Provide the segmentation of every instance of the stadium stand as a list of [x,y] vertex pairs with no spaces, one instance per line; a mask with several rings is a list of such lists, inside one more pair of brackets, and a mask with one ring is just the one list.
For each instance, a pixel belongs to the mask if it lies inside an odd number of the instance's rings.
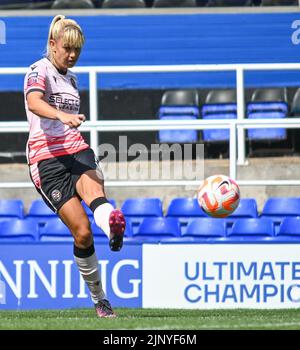
[[[199,99],[197,90],[173,90],[171,91],[166,91],[163,95],[161,101],[161,105],[159,109],[158,115],[159,119],[164,120],[193,120],[199,118]],[[179,142],[177,143],[196,142],[198,139],[198,135],[197,130],[162,130],[158,132],[158,141],[168,143]]]
[[182,234],[184,234],[186,230],[188,223],[192,220],[199,217],[206,217],[208,216],[200,207],[196,198],[175,198],[170,201],[167,211],[166,217],[173,217],[178,219],[180,223],[181,229]]
[[129,217],[133,235],[138,232],[139,227],[145,217],[163,217],[162,203],[161,199],[157,198],[128,198],[122,203],[121,209],[125,216],[127,221]]
[[272,220],[268,218],[246,218],[242,219],[237,219],[233,224],[231,232],[227,232],[227,237],[230,242],[251,242],[255,241],[260,242],[267,242],[271,240],[274,236],[274,229]]
[[[152,243],[156,242],[167,243],[215,243],[219,242],[228,243],[243,241],[244,243],[256,241],[265,241],[266,237],[277,242],[300,241],[300,197],[280,197],[267,199],[261,213],[258,213],[257,204],[255,198],[242,198],[234,214],[222,219],[211,218],[200,208],[196,198],[173,198],[167,207],[166,216],[163,215],[161,199],[155,198],[136,198],[128,199],[123,202],[122,209],[126,216],[125,242],[129,244],[141,244],[146,241]],[[22,200],[1,200],[0,205],[0,242],[14,241],[19,242],[46,241],[71,242],[73,238],[70,232],[63,222],[48,207],[42,200],[33,200],[28,212],[24,214]],[[107,238],[103,231],[96,225],[91,212],[88,212],[92,230],[97,243],[107,243]],[[115,200],[109,201],[115,205]],[[84,204],[85,209],[90,209]]]
[[268,218],[273,221],[274,225],[275,234],[277,234],[281,223],[285,217],[295,217],[300,216],[300,197],[293,197],[281,198],[268,198],[264,205],[261,213],[260,218]]
[[6,242],[16,242],[14,243],[23,242],[30,242],[39,240],[39,229],[38,224],[35,220],[29,219],[24,220],[16,218],[11,218],[10,220],[0,223],[0,239],[1,243]]

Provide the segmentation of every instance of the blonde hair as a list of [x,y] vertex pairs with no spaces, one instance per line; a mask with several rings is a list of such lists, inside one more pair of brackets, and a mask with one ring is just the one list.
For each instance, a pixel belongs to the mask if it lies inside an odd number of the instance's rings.
[[77,22],[71,19],[66,19],[64,15],[56,15],[53,19],[50,26],[49,31],[47,44],[46,55],[52,61],[52,52],[50,44],[50,40],[52,39],[56,41],[60,38],[64,39],[63,40],[63,44],[69,46],[69,47],[82,48],[84,41],[84,36],[81,27],[77,23]]

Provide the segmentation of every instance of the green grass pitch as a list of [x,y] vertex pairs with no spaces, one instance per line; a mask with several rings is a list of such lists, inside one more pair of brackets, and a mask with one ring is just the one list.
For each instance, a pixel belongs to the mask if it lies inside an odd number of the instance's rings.
[[285,330],[289,329],[293,330],[300,329],[300,309],[262,310],[239,309],[231,310],[209,310],[155,309],[115,309],[118,317],[114,319],[97,319],[93,309],[70,309],[68,310],[47,310],[25,311],[12,311],[0,310],[0,330],[122,330],[126,329],[131,330],[137,329],[156,330],[271,330]]

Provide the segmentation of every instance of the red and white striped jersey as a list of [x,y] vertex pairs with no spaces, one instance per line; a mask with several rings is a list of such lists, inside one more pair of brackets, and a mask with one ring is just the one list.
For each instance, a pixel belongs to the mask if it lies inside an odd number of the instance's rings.
[[30,92],[37,91],[41,91],[44,95],[43,99],[49,104],[58,110],[72,114],[78,114],[80,107],[80,99],[75,75],[68,70],[66,74],[61,74],[47,58],[43,58],[32,65],[27,73],[25,77],[24,84],[25,108],[30,128],[29,137],[27,144],[27,159],[29,164],[33,164],[45,159],[70,154],[76,153],[89,147],[85,141],[77,128],[71,128],[58,120],[41,117],[29,111],[27,103],[27,96]]

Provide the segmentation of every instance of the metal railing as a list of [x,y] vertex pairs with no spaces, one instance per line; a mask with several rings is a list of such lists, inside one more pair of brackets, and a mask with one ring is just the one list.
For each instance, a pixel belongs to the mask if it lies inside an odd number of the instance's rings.
[[[258,119],[254,120],[244,119],[245,114],[244,97],[244,71],[251,71],[278,70],[295,70],[300,69],[300,63],[284,63],[280,64],[247,64],[181,65],[133,66],[78,67],[71,69],[75,73],[89,73],[89,92],[90,120],[85,122],[79,129],[90,133],[91,146],[97,155],[99,143],[98,132],[135,131],[149,131],[168,130],[172,129],[183,130],[226,129],[230,129],[229,151],[229,161],[230,165],[229,176],[236,179],[237,171],[237,165],[245,164],[245,129],[254,128],[300,128],[300,118],[270,119]],[[227,120],[150,120],[104,121],[98,121],[97,74],[118,73],[147,73],[172,72],[204,72],[223,71],[236,71],[237,109],[237,119]],[[199,186],[198,181],[183,180],[163,181],[158,180],[152,181],[106,181],[106,186],[175,186],[182,185]],[[237,180],[240,185],[300,185],[300,180]],[[18,132],[28,132],[28,122],[0,122],[0,133],[7,132],[13,133]],[[1,182],[0,188],[24,188],[32,186],[30,182]],[[26,74],[27,68],[0,68],[0,74]]]

